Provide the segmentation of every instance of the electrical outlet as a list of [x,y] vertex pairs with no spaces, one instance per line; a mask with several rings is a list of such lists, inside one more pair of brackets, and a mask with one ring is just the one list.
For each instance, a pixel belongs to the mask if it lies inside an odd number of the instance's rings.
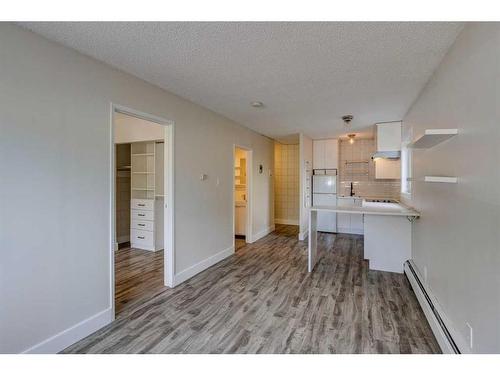
[[468,335],[467,339],[468,339],[470,349],[472,350],[473,348],[473,329],[471,325],[467,322],[466,321],[466,325],[468,328]]
[[424,275],[424,283],[427,284],[427,267],[425,266],[423,267]]

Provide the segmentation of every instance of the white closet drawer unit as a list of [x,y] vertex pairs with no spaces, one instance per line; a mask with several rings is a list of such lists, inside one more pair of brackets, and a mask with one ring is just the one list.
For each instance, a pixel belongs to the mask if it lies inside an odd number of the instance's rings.
[[146,221],[132,220],[131,225],[131,229],[142,230],[149,231],[153,231],[154,229],[154,222],[150,221]]
[[133,209],[132,211],[131,209],[131,220],[144,220],[153,221],[154,219],[154,211],[150,211],[138,210]]
[[154,200],[144,199],[131,199],[131,209],[149,210],[150,211],[154,210]]
[[130,241],[132,245],[141,248],[153,248],[154,244],[154,233],[152,232],[132,229],[131,232],[131,236]]

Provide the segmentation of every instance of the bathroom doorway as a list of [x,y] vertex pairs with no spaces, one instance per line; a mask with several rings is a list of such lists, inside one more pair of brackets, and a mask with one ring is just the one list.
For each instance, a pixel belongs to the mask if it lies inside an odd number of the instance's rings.
[[234,245],[235,251],[241,248],[247,243],[252,243],[251,207],[250,200],[251,202],[252,158],[252,151],[244,147],[234,145],[234,188],[233,192],[234,216]]

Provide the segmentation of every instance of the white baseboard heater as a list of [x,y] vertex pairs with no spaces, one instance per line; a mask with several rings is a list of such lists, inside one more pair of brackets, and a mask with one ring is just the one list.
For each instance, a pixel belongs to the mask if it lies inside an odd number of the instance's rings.
[[418,273],[412,261],[410,260],[405,262],[404,267],[404,272],[407,277],[434,334],[443,353],[450,354],[460,354],[461,352],[454,340],[449,330],[445,324],[441,315],[432,298],[421,281]]

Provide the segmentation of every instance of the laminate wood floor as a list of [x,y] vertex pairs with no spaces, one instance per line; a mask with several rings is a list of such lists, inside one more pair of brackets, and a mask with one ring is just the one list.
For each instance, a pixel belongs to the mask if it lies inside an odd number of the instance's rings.
[[235,238],[235,251],[237,251],[242,248],[246,245],[245,239],[237,238]]
[[306,242],[297,241],[297,227],[279,225],[275,232],[252,244],[247,244],[230,257],[175,288],[159,291],[144,303],[125,308],[116,321],[65,350],[66,353],[438,353],[439,348],[404,275],[367,270],[369,266],[362,256],[363,236],[320,234],[318,243],[326,250],[312,274],[307,273]]
[[127,247],[115,251],[115,310],[118,315],[126,308],[148,300],[157,293],[167,289],[164,285],[164,259],[163,250],[155,252]]

